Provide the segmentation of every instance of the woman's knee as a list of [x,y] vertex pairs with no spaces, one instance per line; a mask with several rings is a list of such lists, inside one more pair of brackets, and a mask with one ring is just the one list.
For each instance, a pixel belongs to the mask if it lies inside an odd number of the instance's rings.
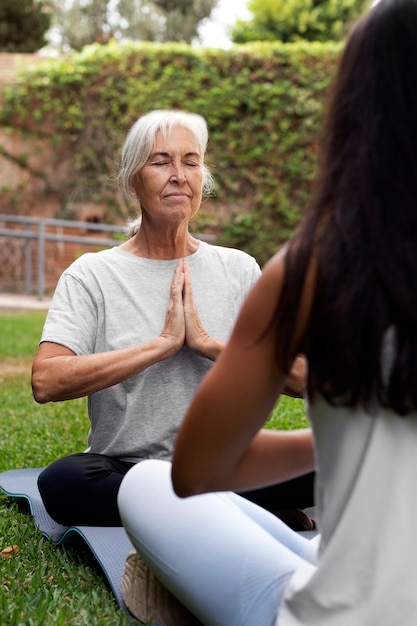
[[93,455],[81,453],[59,459],[46,468],[40,475],[38,479],[38,486],[45,507],[50,516],[56,521],[65,525],[75,524],[117,526],[121,524],[117,506],[117,494],[125,469],[112,460],[100,455]]
[[120,516],[124,525],[128,527],[138,522],[141,517],[144,521],[148,516],[152,519],[160,505],[165,506],[170,498],[174,493],[172,489],[171,478],[171,465],[169,462],[160,460],[145,460],[138,463],[127,472],[121,483],[118,494],[118,505]]
[[73,457],[64,457],[54,462],[43,470],[38,477],[38,486],[42,495],[52,494],[57,495],[57,497],[65,491],[68,491],[72,484],[78,482],[81,474],[78,470],[77,464]]

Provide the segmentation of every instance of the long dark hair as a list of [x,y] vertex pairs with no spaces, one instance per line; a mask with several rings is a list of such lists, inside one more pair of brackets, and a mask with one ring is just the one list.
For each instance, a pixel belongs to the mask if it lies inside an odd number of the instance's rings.
[[[309,362],[309,393],[320,392],[329,402],[368,408],[374,400],[402,415],[417,407],[417,0],[381,0],[353,26],[341,58],[328,109],[315,188],[304,219],[288,246],[285,281],[273,323],[280,339],[276,346],[278,362],[288,369],[293,357],[291,344],[295,326],[294,313],[298,308],[307,268],[313,257],[317,265],[315,294],[308,326],[297,348],[306,354]],[[381,352],[384,336],[389,327],[394,328],[395,346],[394,363],[387,380],[381,372]]]

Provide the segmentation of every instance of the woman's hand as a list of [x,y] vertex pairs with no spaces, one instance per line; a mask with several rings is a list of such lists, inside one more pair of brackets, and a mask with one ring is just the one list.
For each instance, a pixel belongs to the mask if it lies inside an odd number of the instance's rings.
[[183,294],[183,305],[185,324],[185,343],[195,353],[208,359],[215,360],[224,347],[224,343],[216,340],[209,336],[202,324],[194,301],[191,277],[186,258],[183,262],[184,279]]
[[185,319],[183,302],[184,276],[184,261],[181,259],[177,264],[171,283],[170,292],[170,297],[166,312],[165,322],[161,337],[168,340],[171,344],[172,348],[172,352],[171,356],[177,352],[184,345],[186,333],[185,326]]

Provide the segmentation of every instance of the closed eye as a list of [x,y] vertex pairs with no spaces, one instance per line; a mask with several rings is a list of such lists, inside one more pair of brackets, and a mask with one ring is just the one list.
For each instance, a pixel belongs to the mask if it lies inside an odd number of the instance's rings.
[[[152,166],[162,166],[169,165],[172,163],[169,161],[157,161],[149,163]],[[182,164],[187,167],[193,167],[191,168],[199,167],[200,163],[190,161],[186,161]]]

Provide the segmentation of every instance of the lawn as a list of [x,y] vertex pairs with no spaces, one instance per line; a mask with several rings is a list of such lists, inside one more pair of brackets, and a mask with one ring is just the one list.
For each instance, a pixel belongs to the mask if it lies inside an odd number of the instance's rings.
[[[0,624],[10,626],[70,625],[83,626],[127,626],[132,623],[119,608],[98,569],[78,552],[55,546],[46,540],[34,526],[29,516],[13,500],[0,494],[0,550],[13,545],[19,546],[19,552],[11,558],[1,558]],[[30,369],[45,317],[45,312],[12,311],[0,310],[0,471],[17,468],[44,466],[61,456],[84,449],[88,428],[85,399],[42,405],[37,405],[33,399],[30,386]],[[273,428],[293,429],[307,425],[302,401],[283,397],[271,416],[268,426]]]

